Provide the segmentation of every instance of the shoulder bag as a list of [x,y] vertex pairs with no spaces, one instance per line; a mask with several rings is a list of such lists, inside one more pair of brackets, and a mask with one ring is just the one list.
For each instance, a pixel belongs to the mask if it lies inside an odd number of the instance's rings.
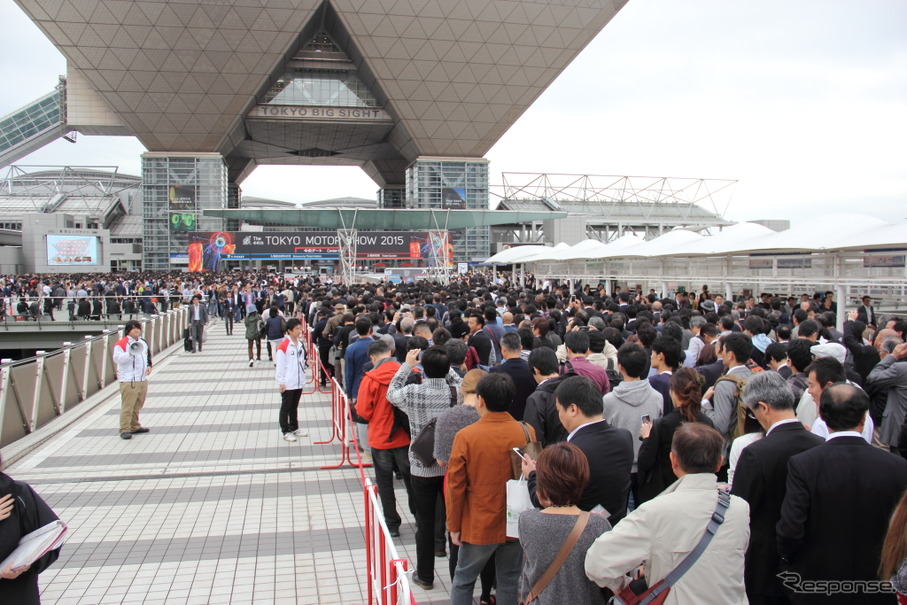
[[[520,448],[530,459],[537,460],[542,448],[541,444],[537,441],[532,441],[526,423],[521,420],[520,425],[524,433],[526,441]],[[519,479],[522,475],[522,459],[515,451],[510,451],[513,475],[513,479]]]
[[[435,433],[437,417],[430,420],[422,429],[416,437],[411,440],[410,449],[416,458],[426,467],[430,467],[436,464],[434,453]],[[450,385],[451,400],[450,407],[454,407],[457,403],[457,387]]]
[[528,605],[541,594],[563,565],[576,544],[586,525],[590,517],[590,513],[586,511],[581,511],[573,528],[555,558],[545,572],[533,586],[530,591],[525,600],[521,601],[521,605]]
[[700,541],[678,566],[673,569],[668,575],[643,593],[638,595],[628,586],[623,589],[615,595],[612,601],[615,605],[660,605],[664,602],[671,589],[696,562],[705,550],[719,527],[723,522],[730,503],[730,494],[719,489],[717,506]]

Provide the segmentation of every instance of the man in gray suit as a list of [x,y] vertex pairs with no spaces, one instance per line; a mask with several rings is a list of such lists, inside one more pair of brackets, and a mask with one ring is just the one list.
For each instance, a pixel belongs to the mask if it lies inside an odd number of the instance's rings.
[[190,330],[190,335],[193,345],[192,353],[201,352],[203,342],[203,333],[206,325],[208,324],[209,318],[208,312],[205,306],[201,304],[201,295],[197,294],[193,296],[189,310]]

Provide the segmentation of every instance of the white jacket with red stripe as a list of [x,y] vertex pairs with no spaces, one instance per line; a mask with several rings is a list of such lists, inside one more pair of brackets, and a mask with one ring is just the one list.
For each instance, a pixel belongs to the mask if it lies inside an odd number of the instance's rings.
[[302,389],[306,382],[305,370],[306,364],[306,354],[303,342],[299,340],[298,345],[294,345],[290,337],[285,337],[277,347],[276,356],[276,371],[275,380],[277,385],[283,384],[287,390]]
[[118,341],[114,347],[112,356],[113,360],[117,365],[117,378],[119,382],[130,382],[143,381],[147,379],[146,373],[146,369],[151,366],[151,361],[150,350],[146,342],[141,338],[137,340],[145,345],[146,355],[141,356],[131,355],[128,350],[129,344],[135,341],[128,337],[124,337]]

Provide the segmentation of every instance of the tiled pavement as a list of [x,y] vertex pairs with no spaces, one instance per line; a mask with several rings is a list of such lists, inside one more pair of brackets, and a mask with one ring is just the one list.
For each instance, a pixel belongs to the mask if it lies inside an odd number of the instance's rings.
[[[160,357],[150,378],[149,395],[140,421],[152,431],[123,441],[116,433],[120,396],[113,389],[88,413],[3,470],[11,476],[30,483],[71,528],[59,560],[40,576],[43,604],[164,603],[366,603],[363,497],[357,468],[323,470],[318,467],[339,462],[339,444],[313,445],[330,437],[330,406],[328,395],[304,395],[300,407],[300,422],[309,435],[292,444],[281,439],[276,420],[279,399],[273,381],[274,365],[266,361],[247,368],[246,344],[238,324],[232,337],[225,334],[223,324],[214,321],[203,353],[187,354],[179,345]],[[437,559],[434,591],[413,590],[418,603],[446,603],[450,599],[446,559]],[[396,545],[400,555],[415,563],[414,526],[405,506],[397,506],[405,521]],[[402,484],[398,484],[398,501],[405,502]]]

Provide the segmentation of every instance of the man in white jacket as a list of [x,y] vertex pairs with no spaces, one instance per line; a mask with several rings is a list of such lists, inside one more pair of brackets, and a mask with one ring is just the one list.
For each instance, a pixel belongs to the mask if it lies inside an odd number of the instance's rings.
[[139,424],[139,412],[143,407],[147,394],[147,377],[151,372],[152,363],[150,349],[145,341],[141,338],[142,324],[134,319],[126,322],[124,329],[125,336],[116,343],[113,350],[112,358],[117,367],[117,378],[120,384],[121,408],[119,427],[120,437],[125,440],[131,439],[134,434],[147,433],[151,430]]
[[[673,469],[679,479],[657,497],[643,504],[593,543],[586,555],[585,572],[591,580],[616,592],[621,590],[629,581],[626,573],[633,570],[642,560],[649,587],[663,579],[695,548],[704,534],[718,502],[715,473],[722,463],[723,438],[716,430],[701,423],[689,423],[676,430],[670,455]],[[707,547],[695,563],[672,588],[665,601],[665,605],[696,604],[734,605],[747,603],[744,584],[744,557],[749,539],[749,504],[737,496],[730,496],[731,501],[724,518]]]
[[286,335],[282,342],[277,346],[276,355],[276,371],[275,380],[281,395],[281,405],[279,415],[279,426],[285,440],[292,442],[297,441],[297,436],[304,436],[308,434],[299,428],[298,419],[298,406],[306,380],[305,369],[307,361],[306,357],[305,346],[302,340],[303,327],[299,319],[291,318],[286,323]]

